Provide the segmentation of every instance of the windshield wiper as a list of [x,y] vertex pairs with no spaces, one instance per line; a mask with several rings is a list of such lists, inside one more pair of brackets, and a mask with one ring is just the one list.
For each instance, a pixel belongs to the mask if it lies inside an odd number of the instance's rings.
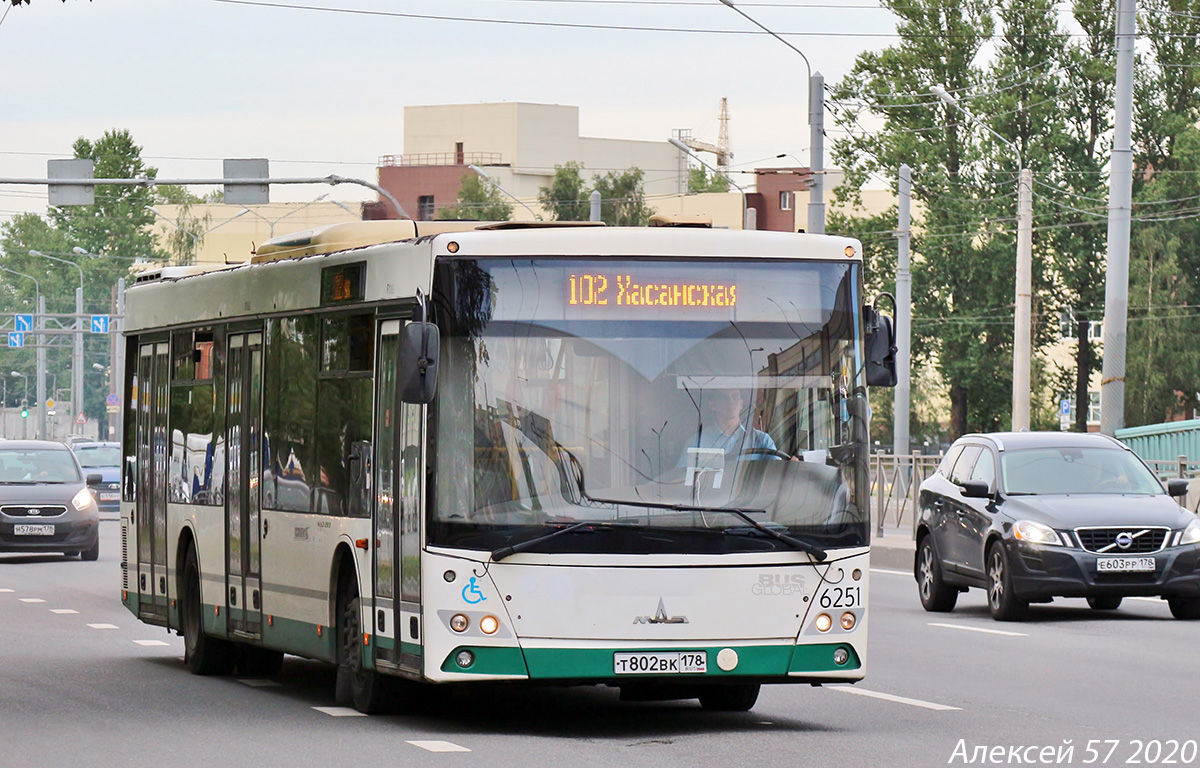
[[499,561],[512,555],[532,548],[548,540],[564,534],[572,533],[586,528],[593,531],[598,530],[611,530],[617,527],[634,527],[635,524],[625,523],[615,523],[611,521],[582,521],[530,539],[508,546],[500,547],[491,553],[492,562]]
[[786,543],[796,549],[811,554],[818,562],[826,560],[827,554],[821,547],[783,533],[766,526],[750,517],[750,513],[767,514],[765,509],[747,509],[720,507],[714,507],[641,501],[629,501],[600,498],[584,495],[588,501],[618,506],[620,505],[669,510],[679,512],[717,512],[736,515],[745,521],[756,530]]
[[748,513],[753,512],[765,514],[765,510],[748,510],[716,507],[704,508],[696,507],[696,511],[722,512],[735,515],[746,521],[753,529],[784,542],[797,549],[810,554],[819,562],[825,561],[827,553],[823,548],[800,539],[795,538],[757,521],[750,517]]

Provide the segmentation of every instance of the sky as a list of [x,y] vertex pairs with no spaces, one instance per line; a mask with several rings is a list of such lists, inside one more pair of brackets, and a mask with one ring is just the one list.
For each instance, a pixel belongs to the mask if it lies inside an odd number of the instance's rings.
[[[71,157],[71,145],[79,136],[97,140],[107,129],[128,129],[160,179],[220,177],[222,158],[266,157],[273,176],[346,176],[375,181],[378,156],[403,153],[404,106],[521,101],[579,106],[582,136],[666,141],[675,128],[689,128],[695,138],[716,143],[721,97],[728,98],[734,169],[808,164],[807,61],[833,85],[850,71],[858,54],[895,44],[895,18],[872,0],[751,0],[737,6],[800,50],[804,58],[718,0],[215,0],[37,0],[15,8],[0,2],[0,58],[7,66],[0,90],[0,178],[46,178],[46,160]],[[0,185],[0,224],[22,211],[45,212],[47,191],[41,186]],[[274,186],[272,202],[309,201],[331,190],[325,186]],[[347,201],[374,198],[371,191],[343,184],[329,198]]]

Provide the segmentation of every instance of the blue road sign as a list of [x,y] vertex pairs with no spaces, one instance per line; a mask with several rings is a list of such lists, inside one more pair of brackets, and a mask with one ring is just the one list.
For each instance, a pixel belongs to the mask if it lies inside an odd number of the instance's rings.
[[1069,399],[1063,399],[1060,403],[1060,415],[1070,415],[1071,411],[1071,405]]
[[91,332],[98,334],[105,334],[109,333],[109,317],[106,315],[91,315]]
[[120,404],[120,399],[118,394],[114,393],[109,393],[106,398],[106,405],[111,406],[116,406]]
[[13,348],[24,347],[23,332],[8,332],[8,347]]
[[14,329],[19,332],[29,332],[33,330],[33,314],[16,314],[14,317]]

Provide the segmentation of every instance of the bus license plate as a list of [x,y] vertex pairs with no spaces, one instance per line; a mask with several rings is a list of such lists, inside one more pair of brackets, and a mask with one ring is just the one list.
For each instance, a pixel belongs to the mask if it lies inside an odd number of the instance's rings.
[[702,652],[659,652],[637,653],[614,653],[614,674],[698,674],[707,672],[707,653]]
[[1096,559],[1098,572],[1153,572],[1155,568],[1155,559],[1151,557],[1104,557]]
[[14,527],[14,534],[19,535],[48,536],[55,534],[55,525],[48,525],[16,524]]

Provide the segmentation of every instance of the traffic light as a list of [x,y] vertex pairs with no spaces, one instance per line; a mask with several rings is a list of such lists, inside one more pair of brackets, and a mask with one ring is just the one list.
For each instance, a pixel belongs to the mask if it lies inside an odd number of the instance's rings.
[[29,414],[29,410],[28,406],[27,401],[23,399],[21,405],[21,409],[20,414],[22,419],[28,418]]

